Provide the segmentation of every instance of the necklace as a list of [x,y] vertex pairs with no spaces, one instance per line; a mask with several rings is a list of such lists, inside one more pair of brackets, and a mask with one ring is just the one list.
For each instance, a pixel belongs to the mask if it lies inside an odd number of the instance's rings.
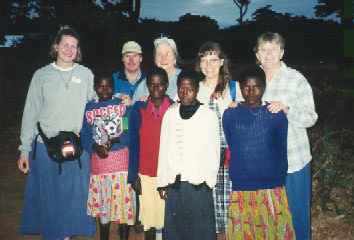
[[[53,62],[52,65],[57,71],[60,77],[60,78],[63,82],[65,86],[65,89],[68,90],[69,88],[69,84],[72,79],[73,73],[76,66],[75,62],[70,68],[64,68],[60,66],[58,66],[56,62]],[[64,78],[63,73],[69,72],[70,70],[70,74],[68,78],[66,79]]]
[[63,82],[64,82],[65,88],[67,91],[69,88],[69,84],[72,78],[73,72],[74,72],[74,68],[70,70],[70,74],[68,78],[66,80],[64,77],[62,71],[58,69],[59,70],[57,70],[60,77]]

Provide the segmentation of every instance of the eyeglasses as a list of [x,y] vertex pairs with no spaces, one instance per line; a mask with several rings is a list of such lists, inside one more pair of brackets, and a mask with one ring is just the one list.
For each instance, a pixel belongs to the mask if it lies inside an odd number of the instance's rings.
[[216,65],[220,64],[221,60],[222,59],[203,59],[203,57],[200,61],[200,64]]

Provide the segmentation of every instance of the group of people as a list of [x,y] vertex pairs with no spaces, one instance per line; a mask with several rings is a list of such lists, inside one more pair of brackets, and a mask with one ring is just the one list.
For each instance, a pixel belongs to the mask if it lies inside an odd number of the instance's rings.
[[[136,41],[127,41],[121,50],[123,67],[119,72],[94,72],[78,63],[81,59],[80,38],[76,31],[69,27],[63,27],[58,32],[52,44],[50,53],[54,61],[36,71],[30,84],[22,119],[20,154],[17,164],[21,172],[28,173],[20,232],[25,235],[38,234],[49,240],[67,240],[74,236],[93,236],[98,223],[100,240],[109,239],[111,222],[119,224],[120,239],[128,239],[129,231],[144,231],[145,239],[185,240],[246,239],[310,239],[311,155],[306,129],[314,125],[317,119],[311,87],[303,75],[285,64],[282,60],[284,54],[285,42],[281,34],[269,32],[259,35],[254,48],[257,63],[243,70],[235,82],[231,75],[229,59],[217,42],[206,42],[199,49],[193,69],[180,69],[177,64],[178,54],[176,43],[172,38],[161,37],[154,40],[154,66],[146,72],[141,69],[142,57],[142,48]],[[68,138],[70,132],[75,140]]]

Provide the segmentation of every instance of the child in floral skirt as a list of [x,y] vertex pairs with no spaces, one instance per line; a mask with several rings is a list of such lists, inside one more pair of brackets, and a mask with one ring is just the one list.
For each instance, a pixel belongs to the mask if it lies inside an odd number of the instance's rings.
[[[113,94],[113,89],[111,77],[102,75],[95,79],[95,90],[99,100],[93,100],[86,105],[83,127],[81,135],[84,148],[91,152],[91,172],[87,208],[87,214],[97,218],[100,226],[100,240],[109,240],[110,223],[115,222],[122,224],[134,225],[134,192],[127,182],[129,155],[128,146],[129,142],[128,131],[128,107],[122,103],[120,99],[116,98],[112,98]],[[128,240],[128,233],[123,237]]]
[[236,108],[230,108],[225,111],[223,117],[223,125],[225,136],[231,152],[230,168],[230,176],[232,183],[232,193],[230,197],[228,232],[228,239],[237,240],[248,239],[277,240],[294,240],[295,236],[284,184],[288,166],[287,161],[287,132],[288,122],[284,112],[272,113],[268,111],[267,104],[261,101],[266,86],[265,75],[261,68],[255,66],[244,71],[239,79],[241,91],[244,101],[239,103]]

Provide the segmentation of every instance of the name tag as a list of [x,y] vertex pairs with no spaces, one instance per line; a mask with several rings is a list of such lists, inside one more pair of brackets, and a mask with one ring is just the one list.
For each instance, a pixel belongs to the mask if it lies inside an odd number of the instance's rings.
[[81,79],[74,76],[73,76],[71,80],[73,83],[77,83],[77,84],[81,83]]

